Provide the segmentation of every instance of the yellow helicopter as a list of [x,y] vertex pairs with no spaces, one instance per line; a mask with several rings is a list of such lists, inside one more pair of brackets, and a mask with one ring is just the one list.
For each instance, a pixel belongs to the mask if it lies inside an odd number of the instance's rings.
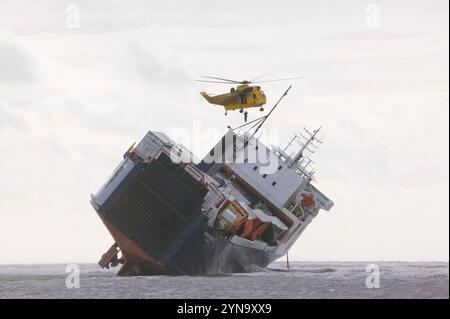
[[211,104],[224,106],[225,110],[225,114],[226,116],[228,111],[237,110],[244,114],[245,122],[247,119],[247,112],[243,109],[259,107],[260,111],[264,111],[263,105],[267,103],[266,95],[260,86],[251,86],[250,84],[288,80],[293,79],[297,79],[300,77],[270,80],[258,81],[254,81],[260,77],[250,81],[247,80],[239,81],[216,77],[206,76],[202,77],[212,80],[197,80],[195,81],[203,82],[227,84],[239,84],[235,87],[232,87],[229,93],[211,96],[204,92],[199,93]]

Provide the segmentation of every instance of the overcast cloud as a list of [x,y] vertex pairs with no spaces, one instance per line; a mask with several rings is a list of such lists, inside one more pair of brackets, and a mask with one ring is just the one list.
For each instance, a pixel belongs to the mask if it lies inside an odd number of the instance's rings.
[[[315,156],[318,186],[335,201],[332,212],[322,212],[291,250],[290,258],[300,260],[448,260],[449,245],[448,54],[448,0],[424,1],[260,1],[256,2],[168,1],[74,1],[80,10],[80,28],[67,28],[66,1],[0,1],[0,208],[0,263],[43,262],[95,262],[112,243],[112,239],[89,204],[89,195],[97,190],[119,162],[124,151],[149,130],[163,131],[192,149],[197,156],[203,156],[226,130],[226,125],[236,126],[243,121],[237,112],[224,117],[223,110],[207,104],[197,92],[204,90],[215,93],[230,89],[219,85],[199,83],[190,80],[204,74],[247,80],[268,72],[272,78],[300,75],[305,78],[294,82],[292,91],[268,122],[265,130],[285,143],[294,131],[322,126],[325,141]],[[264,86],[271,105],[288,84],[279,82]],[[372,2],[379,11],[379,21],[374,24],[369,15],[373,10]],[[258,117],[260,112],[252,112],[250,118]]]

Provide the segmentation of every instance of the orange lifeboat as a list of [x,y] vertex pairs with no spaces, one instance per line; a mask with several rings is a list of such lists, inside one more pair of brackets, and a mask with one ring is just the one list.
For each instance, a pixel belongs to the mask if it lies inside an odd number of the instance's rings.
[[313,209],[316,207],[316,202],[311,194],[307,193],[303,193],[305,194],[302,194],[301,206],[303,207],[307,207]]

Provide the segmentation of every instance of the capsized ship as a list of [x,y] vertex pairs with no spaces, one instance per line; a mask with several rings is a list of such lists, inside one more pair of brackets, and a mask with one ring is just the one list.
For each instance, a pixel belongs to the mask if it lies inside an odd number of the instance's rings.
[[[286,253],[321,210],[329,211],[334,203],[313,185],[313,173],[309,167],[310,161],[305,153],[317,144],[317,130],[294,137],[285,148],[274,147],[268,148],[253,135],[230,129],[199,164],[191,160],[195,157],[188,149],[172,140],[162,132],[149,131],[137,145],[133,145],[125,152],[123,160],[112,175],[96,194],[91,194],[91,203],[115,241],[101,259],[99,265],[107,268],[121,264],[118,275],[135,275],[176,274],[191,275],[212,274],[220,272],[244,272],[266,266]],[[294,153],[295,144],[299,148]]]

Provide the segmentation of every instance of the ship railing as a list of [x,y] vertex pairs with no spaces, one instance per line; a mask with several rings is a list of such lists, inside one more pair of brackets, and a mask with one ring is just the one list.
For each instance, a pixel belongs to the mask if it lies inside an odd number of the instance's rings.
[[196,169],[191,165],[186,165],[184,169],[199,182],[203,182],[204,178],[203,174],[202,174]]

